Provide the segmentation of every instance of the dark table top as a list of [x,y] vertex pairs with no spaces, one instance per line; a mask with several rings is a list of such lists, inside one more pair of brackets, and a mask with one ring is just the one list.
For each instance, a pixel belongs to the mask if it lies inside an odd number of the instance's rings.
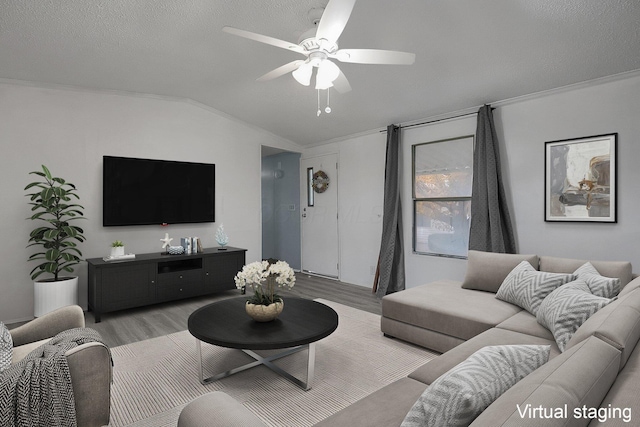
[[317,341],[331,334],[338,327],[338,315],[333,309],[321,303],[310,300],[292,297],[284,298],[284,310],[276,320],[269,322],[257,322],[250,318],[245,310],[246,296],[218,301],[200,308],[191,314],[188,320],[188,329],[193,336],[202,341],[223,347],[253,350],[279,349],[299,346]]

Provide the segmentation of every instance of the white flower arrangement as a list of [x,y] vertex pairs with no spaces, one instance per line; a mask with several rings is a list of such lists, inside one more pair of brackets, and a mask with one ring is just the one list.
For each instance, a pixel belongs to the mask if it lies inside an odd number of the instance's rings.
[[254,296],[248,301],[254,304],[268,305],[282,299],[279,295],[275,293],[276,288],[286,288],[290,289],[294,286],[296,278],[293,270],[286,261],[278,261],[272,264],[267,261],[257,261],[244,266],[242,270],[234,278],[237,288],[241,289],[249,287],[254,291]]

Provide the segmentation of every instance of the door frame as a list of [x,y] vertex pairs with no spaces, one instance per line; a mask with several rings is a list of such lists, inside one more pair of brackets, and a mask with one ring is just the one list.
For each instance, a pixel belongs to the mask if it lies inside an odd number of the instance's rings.
[[335,177],[333,181],[336,192],[336,239],[337,267],[337,276],[326,275],[321,273],[309,271],[304,269],[304,228],[302,219],[301,217],[300,236],[300,246],[301,272],[305,274],[316,276],[339,281],[341,277],[342,267],[339,212],[340,207],[339,188],[338,184],[339,180],[339,167],[340,163],[339,156],[339,152],[326,152],[328,153],[317,154],[310,156],[301,156],[300,161],[300,215],[303,216],[303,208],[307,206],[307,171],[303,166],[303,162],[307,160],[312,160],[320,157],[335,156],[336,160]]

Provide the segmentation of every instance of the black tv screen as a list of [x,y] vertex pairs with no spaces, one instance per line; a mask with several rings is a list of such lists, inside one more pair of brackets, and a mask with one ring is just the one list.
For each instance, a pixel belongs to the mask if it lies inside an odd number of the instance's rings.
[[113,226],[214,222],[215,192],[215,165],[211,164],[104,156],[103,161],[103,226]]

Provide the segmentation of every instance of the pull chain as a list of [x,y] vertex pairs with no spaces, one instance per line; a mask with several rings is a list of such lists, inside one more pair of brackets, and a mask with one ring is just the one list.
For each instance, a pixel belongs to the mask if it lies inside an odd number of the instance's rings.
[[[320,116],[322,112],[320,104],[320,89],[317,89],[317,117],[319,117]],[[332,111],[330,107],[330,100],[329,89],[325,89],[327,90],[327,105],[325,111],[328,115]]]
[[330,103],[329,94],[330,90],[328,89],[327,89],[327,108],[326,106],[325,111],[327,114],[331,113],[331,109],[329,105]]

